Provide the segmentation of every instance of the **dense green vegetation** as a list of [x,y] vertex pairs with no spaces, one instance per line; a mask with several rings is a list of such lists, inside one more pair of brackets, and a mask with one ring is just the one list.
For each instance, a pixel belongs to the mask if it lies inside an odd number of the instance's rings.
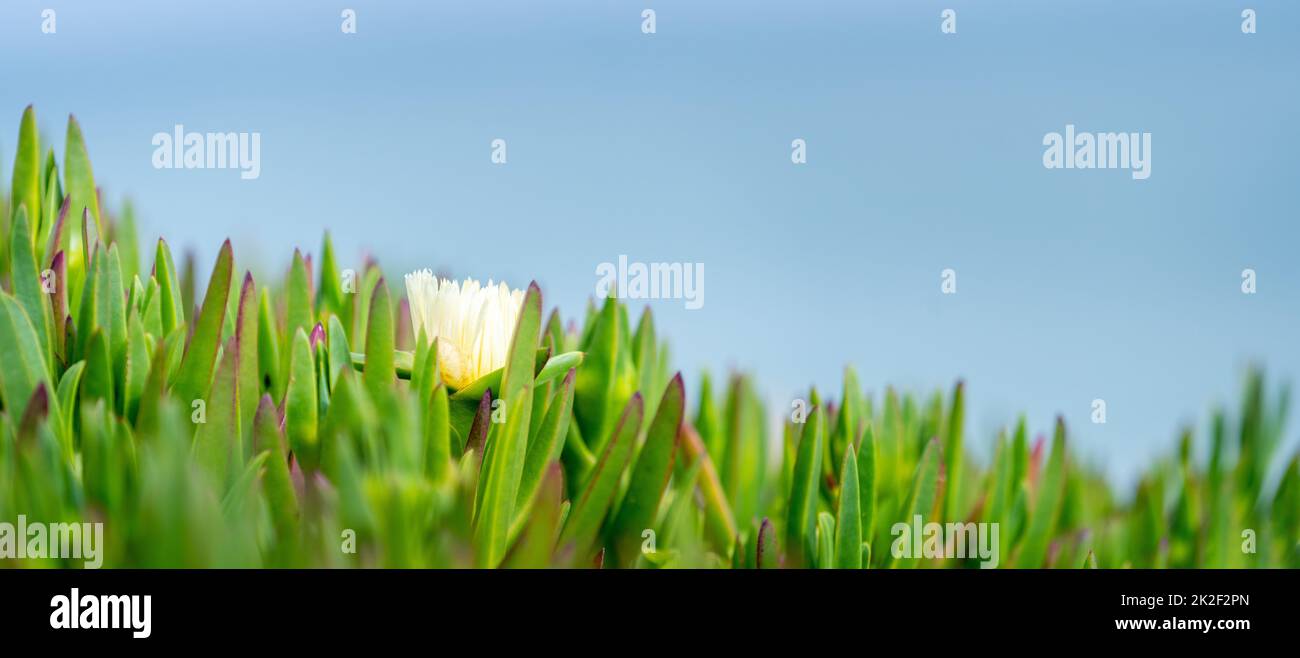
[[[1000,567],[1300,567],[1300,467],[1294,455],[1274,478],[1290,392],[1271,394],[1261,373],[1250,373],[1239,410],[1215,413],[1201,452],[1187,430],[1175,455],[1147,467],[1134,496],[1119,496],[1098,473],[1070,458],[1067,427],[1058,422],[1049,441],[1033,440],[1024,420],[997,437],[991,464],[967,456],[961,383],[948,393],[864,395],[851,368],[833,396],[810,390],[804,416],[775,428],[749,377],[699,378],[692,392],[675,372],[648,309],[633,323],[627,307],[613,298],[587,308],[580,328],[567,331],[559,309],[547,309],[535,284],[525,291],[503,367],[454,390],[439,372],[440,349],[413,329],[408,304],[374,262],[353,277],[341,272],[328,235],[314,256],[295,253],[283,278],[261,282],[240,271],[228,241],[202,284],[192,261],[178,266],[164,240],[141,252],[129,207],[116,214],[101,205],[81,130],[70,118],[63,158],[42,149],[31,108],[23,115],[10,188],[0,202],[0,520],[103,521],[105,566],[682,567],[976,567],[978,560],[898,557],[890,550],[893,524],[922,516],[926,521],[998,523]],[[76,560],[9,560],[3,566],[81,566]]]

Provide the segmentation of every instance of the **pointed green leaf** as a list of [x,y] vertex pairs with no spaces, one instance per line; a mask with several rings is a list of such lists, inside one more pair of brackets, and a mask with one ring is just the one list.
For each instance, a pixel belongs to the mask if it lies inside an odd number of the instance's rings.
[[230,240],[225,240],[214,267],[196,325],[181,362],[180,369],[174,384],[173,392],[182,402],[203,398],[211,383],[227,307],[233,268],[233,256]]
[[20,418],[37,386],[44,384],[47,390],[52,390],[48,368],[41,358],[41,348],[36,332],[21,305],[7,293],[0,292],[0,397],[11,418]]
[[[238,358],[239,402],[241,419],[251,420],[256,412],[261,391],[260,372],[259,367],[257,302],[254,292],[254,281],[250,272],[245,274],[238,299],[234,337]],[[244,444],[251,454],[253,422],[243,422],[244,434]]]
[[163,335],[170,334],[177,326],[188,321],[188,313],[183,310],[180,288],[171,254],[166,242],[160,238],[156,247],[153,275],[159,284],[160,302],[160,315]]
[[[122,378],[128,343],[125,301],[125,289],[117,244],[112,244],[105,253],[101,247],[96,258],[106,258],[104,270],[96,270],[102,273],[103,279],[99,285],[101,292],[98,298],[99,309],[97,315],[101,324],[105,329],[115,374],[114,382],[115,390],[120,391],[124,390],[125,382]],[[123,413],[124,396],[120,395],[115,401],[117,405],[116,412]]]
[[[41,209],[41,198],[42,190],[40,186],[41,166],[41,153],[33,105],[28,105],[22,115],[10,189],[10,203],[14,214],[24,207],[33,225],[38,227],[42,216]],[[37,231],[31,231],[28,236],[29,241]]]
[[[287,373],[287,366],[281,364],[281,349],[288,351],[291,345],[280,345],[280,337],[272,310],[268,289],[262,286],[259,297],[258,328],[258,352],[259,374],[263,386],[272,393],[274,399],[282,399]],[[286,337],[291,340],[292,334]]]
[[135,428],[144,436],[153,436],[159,429],[160,415],[168,386],[167,379],[169,375],[171,361],[175,354],[181,351],[183,339],[181,327],[161,340],[156,341],[140,399]]
[[857,458],[857,469],[860,487],[859,488],[862,537],[864,541],[869,541],[873,536],[877,492],[876,457],[876,442],[871,424],[867,422],[864,432]]
[[512,404],[516,403],[519,393],[527,387],[531,388],[536,375],[535,364],[541,320],[541,292],[536,283],[532,282],[528,288],[520,311],[518,323],[515,328],[502,378],[502,382],[498,397]]
[[124,373],[121,397],[123,401],[121,405],[128,420],[134,422],[137,418],[140,399],[144,391],[148,374],[151,368],[150,354],[143,325],[138,315],[132,315],[128,331],[128,345],[123,366]]
[[508,556],[503,566],[510,568],[544,568],[551,565],[554,546],[563,518],[565,501],[563,500],[564,488],[562,469],[558,463],[552,463],[546,470],[540,481],[535,503],[530,514],[524,519],[526,526],[522,529],[520,538]]
[[285,440],[279,427],[277,410],[271,396],[267,394],[261,397],[253,419],[253,453],[268,452],[270,456],[266,464],[266,471],[263,477],[263,487],[276,531],[282,537],[291,533],[296,526],[298,515],[298,503],[288,467],[288,458]]
[[597,464],[589,475],[580,495],[573,504],[560,539],[560,547],[571,547],[577,560],[582,561],[589,555],[602,523],[617,492],[617,486],[630,459],[642,421],[643,407],[640,393],[635,393],[628,402],[608,441]]
[[120,257],[124,281],[135,278],[140,272],[140,258],[134,208],[132,202],[128,199],[124,202],[121,219],[113,228],[112,238],[120,251]]
[[365,365],[363,373],[363,381],[373,397],[379,398],[395,387],[396,373],[394,358],[394,345],[393,316],[389,293],[385,280],[381,277],[374,287],[368,314],[365,348]]
[[205,398],[205,415],[195,434],[193,450],[196,462],[213,478],[213,482],[224,491],[235,476],[244,470],[241,423],[238,405],[238,355],[232,339],[223,349],[220,363],[213,379],[210,392]]
[[[476,562],[479,566],[496,567],[505,555],[526,454],[537,340],[540,329],[541,293],[534,282],[528,289],[514,330],[502,379],[500,402],[506,417],[504,426],[497,425],[496,441],[489,440],[476,504],[475,535]],[[377,327],[372,318],[370,332]]]
[[1014,562],[1018,568],[1039,568],[1043,566],[1048,545],[1054,536],[1066,482],[1065,459],[1065,446],[1066,436],[1063,418],[1058,417],[1046,470],[1041,477],[1037,490],[1024,540]]
[[446,387],[440,383],[432,391],[425,418],[425,473],[436,482],[442,482],[449,478],[453,470],[451,451],[449,404]]
[[[58,381],[57,396],[59,400],[59,407],[64,411],[62,421],[64,425],[63,432],[66,437],[72,437],[73,421],[73,411],[77,406],[78,396],[85,365],[85,361],[78,361],[66,369]],[[71,441],[66,446],[65,456],[71,460],[73,456]]]
[[516,516],[523,514],[529,501],[535,493],[547,466],[560,458],[564,438],[568,433],[574,393],[574,383],[577,373],[571,370],[554,396],[535,435],[531,436],[527,449],[524,468],[516,501]]
[[803,566],[815,556],[816,507],[823,448],[823,410],[818,406],[812,410],[803,426],[803,430],[794,467],[791,491],[787,506],[786,545],[793,565]]
[[304,330],[300,328],[293,335],[284,413],[286,433],[291,449],[306,469],[315,469],[319,464],[318,415],[319,411],[314,361],[309,339]]
[[82,393],[83,402],[98,400],[105,401],[107,409],[112,409],[115,403],[114,376],[107,339],[102,329],[95,327],[87,341],[86,354],[86,373]]
[[344,327],[345,326],[338,316],[331,316],[328,322],[327,334],[330,358],[330,384],[331,390],[337,381],[341,370],[352,368],[350,346]]
[[963,468],[964,382],[958,381],[953,392],[953,398],[946,424],[946,432],[943,449],[945,472],[943,516],[944,522],[959,522],[963,520],[964,511],[960,508],[961,480]]
[[728,503],[716,470],[701,439],[691,426],[683,425],[683,444],[685,463],[690,469],[697,470],[698,487],[704,508],[704,521],[706,536],[713,548],[721,554],[731,550],[738,534],[734,515]]
[[310,279],[305,260],[300,251],[295,250],[289,274],[287,289],[286,324],[285,328],[286,334],[292,336],[299,329],[310,332],[315,323],[312,304]]
[[335,256],[334,249],[330,234],[326,232],[323,238],[318,291],[317,307],[322,316],[327,315],[336,316],[342,313],[345,303],[345,294],[342,289],[342,280]]
[[20,209],[15,218],[10,249],[11,276],[14,295],[22,306],[32,324],[42,348],[40,352],[48,368],[53,368],[53,333],[51,329],[52,320],[48,296],[44,290],[33,249],[28,217],[25,209]]
[[585,354],[583,367],[579,369],[576,382],[575,405],[575,417],[582,434],[596,451],[600,449],[600,442],[607,433],[610,422],[609,416],[617,411],[610,410],[614,395],[619,339],[619,326],[617,314],[617,300],[611,297],[606,300],[602,310],[595,320],[590,341],[583,347]]
[[857,457],[851,443],[846,448],[840,478],[840,490],[836,521],[837,534],[836,541],[836,567],[843,569],[861,569],[862,545],[863,540],[859,476],[857,465]]
[[835,518],[828,512],[818,512],[816,536],[817,554],[816,567],[820,569],[828,569],[834,567],[835,541],[836,534],[835,527]]
[[684,386],[680,372],[668,384],[646,433],[646,438],[631,474],[627,490],[611,528],[617,564],[628,567],[634,564],[638,555],[643,532],[653,528],[662,497],[672,473],[681,437],[681,429],[685,411]]
[[65,176],[68,192],[72,199],[71,216],[81,218],[84,212],[88,212],[94,223],[96,234],[102,234],[101,218],[98,198],[91,166],[81,129],[75,117],[69,115],[65,148]]
[[[911,487],[901,509],[904,513],[899,522],[912,523],[915,516],[921,516],[923,524],[932,510],[937,491],[940,466],[940,448],[937,437],[928,441],[914,472]],[[885,565],[891,565],[893,561],[892,550],[885,559]],[[913,561],[908,564],[913,565],[920,556],[913,556]]]

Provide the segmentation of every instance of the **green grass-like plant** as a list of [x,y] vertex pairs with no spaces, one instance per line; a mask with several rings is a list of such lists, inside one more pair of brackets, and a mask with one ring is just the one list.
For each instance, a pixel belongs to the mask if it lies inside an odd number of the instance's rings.
[[[1031,439],[1025,419],[999,436],[989,465],[966,456],[961,382],[948,394],[865,396],[850,368],[836,400],[810,390],[805,415],[793,414],[769,442],[771,419],[749,377],[737,374],[720,383],[703,375],[691,396],[647,308],[633,326],[626,306],[613,298],[587,308],[582,327],[567,329],[535,284],[527,288],[504,367],[455,390],[440,377],[438,348],[410,329],[409,308],[372,261],[348,290],[327,234],[317,259],[296,252],[283,280],[261,281],[240,271],[227,241],[201,290],[191,260],[178,267],[166,241],[141,254],[130,207],[116,213],[101,205],[81,129],[70,117],[61,167],[52,149],[42,153],[33,109],[23,113],[10,188],[0,205],[0,521],[103,522],[105,567],[633,567],[844,568],[976,567],[978,558],[897,557],[891,549],[893,525],[919,516],[942,523],[998,523],[1000,567],[1300,567],[1300,462],[1292,455],[1280,477],[1272,477],[1290,395],[1269,393],[1262,373],[1250,372],[1239,411],[1213,415],[1206,458],[1194,459],[1192,431],[1183,432],[1176,455],[1148,466],[1133,497],[1119,497],[1099,474],[1070,457],[1067,427],[1058,420],[1050,442]],[[81,566],[79,560],[9,559],[1,567]]]

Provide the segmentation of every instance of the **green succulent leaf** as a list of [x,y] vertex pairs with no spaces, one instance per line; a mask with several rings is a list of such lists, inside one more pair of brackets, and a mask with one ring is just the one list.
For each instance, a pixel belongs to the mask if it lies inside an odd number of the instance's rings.
[[836,520],[836,529],[835,562],[838,569],[856,569],[861,568],[863,533],[859,480],[858,459],[851,444],[847,446],[840,477],[840,492]]
[[212,381],[214,367],[219,349],[230,289],[233,267],[233,254],[230,240],[225,240],[214,267],[194,331],[185,350],[173,388],[174,393],[181,401],[189,401],[201,398],[206,394]]
[[[924,521],[933,509],[937,491],[941,457],[940,453],[941,449],[937,439],[931,439],[927,443],[914,472],[911,487],[901,509],[903,515],[899,522],[912,523],[915,516],[921,516]],[[913,555],[908,565],[913,567],[920,558]],[[891,551],[886,561],[886,565],[892,565],[894,557]]]
[[396,367],[394,363],[394,340],[392,307],[387,286],[382,277],[375,285],[369,309],[368,327],[365,345],[366,349],[363,376],[364,383],[372,396],[379,397],[385,395],[395,386],[396,376]]
[[[27,214],[34,225],[38,226],[42,216],[41,209],[42,189],[40,185],[41,169],[41,154],[34,109],[32,105],[28,105],[22,115],[10,189],[11,203],[14,217],[21,210]],[[27,237],[31,241],[37,232],[32,230]],[[34,241],[28,246],[35,246]]]
[[83,212],[88,212],[94,223],[97,234],[102,234],[101,217],[94,178],[84,138],[79,124],[74,116],[69,116],[65,148],[65,178],[68,192],[72,200],[71,213],[73,217],[82,217]]
[[[235,318],[234,342],[238,361],[239,410],[241,419],[249,421],[253,419],[259,405],[258,401],[262,390],[259,363],[258,336],[258,304],[255,295],[254,281],[251,273],[246,273],[239,293]],[[245,447],[252,452],[252,435],[254,428],[254,422],[242,422]],[[246,459],[251,454],[245,454]]]
[[561,547],[573,550],[576,559],[581,560],[589,555],[602,523],[617,492],[617,486],[630,459],[642,421],[643,407],[640,394],[636,392],[627,404],[601,455],[572,507],[560,539]]
[[318,427],[318,390],[316,384],[314,359],[308,336],[301,328],[295,332],[291,345],[288,383],[284,407],[284,422],[289,445],[306,469],[316,468],[320,462]]
[[798,565],[812,559],[815,554],[816,508],[823,447],[823,411],[815,407],[808,416],[804,424],[794,468],[790,497],[787,503],[786,546],[793,563]]
[[164,240],[160,238],[156,247],[153,274],[153,278],[157,281],[159,289],[159,310],[163,335],[169,334],[178,326],[186,322],[186,313],[183,309],[181,294],[175,268],[169,248]]
[[1065,445],[1066,437],[1064,420],[1058,417],[1048,464],[1040,482],[1031,513],[1025,539],[1016,557],[1016,567],[1037,568],[1043,566],[1048,544],[1054,536],[1058,517],[1061,511],[1061,504],[1065,487]]
[[211,386],[211,390],[202,400],[204,413],[198,417],[193,449],[195,460],[223,491],[228,491],[233,482],[244,469],[241,425],[238,402],[238,358],[237,351],[232,340],[222,351],[221,360]]
[[41,347],[39,352],[52,375],[54,362],[51,308],[33,250],[29,219],[25,209],[21,208],[16,213],[10,245],[10,263],[13,292],[32,324]]
[[261,397],[253,418],[253,453],[269,453],[263,478],[263,484],[276,532],[282,536],[292,536],[296,529],[299,513],[297,494],[292,484],[284,435],[280,430],[277,411],[270,394]]
[[530,437],[516,501],[517,517],[522,515],[528,508],[528,504],[536,493],[547,467],[560,458],[564,440],[568,433],[573,401],[576,372],[571,370],[565,378],[546,412],[537,432]]
[[96,327],[91,333],[87,342],[86,355],[86,373],[82,393],[82,402],[102,400],[110,410],[114,407],[115,394],[114,387],[114,374],[107,339],[102,329]]
[[612,297],[606,299],[603,308],[592,324],[593,328],[590,340],[584,343],[585,361],[578,373],[575,397],[575,417],[582,435],[598,441],[592,448],[599,450],[601,437],[607,433],[607,417],[617,412],[612,409],[616,398],[616,376],[618,353],[620,339],[617,300]]
[[541,292],[534,282],[527,291],[511,341],[501,387],[501,397],[493,404],[501,404],[506,420],[487,447],[477,500],[478,511],[475,520],[476,564],[482,567],[497,567],[504,557],[508,545],[510,529],[514,519],[514,510],[524,466],[531,409],[534,366],[541,319]]
[[123,366],[124,371],[121,397],[123,413],[129,421],[133,422],[137,419],[141,396],[144,394],[148,374],[152,367],[146,331],[138,315],[132,315],[128,331],[128,345]]
[[861,533],[864,541],[869,541],[873,534],[877,497],[877,450],[875,436],[869,423],[865,429],[857,456],[857,471],[859,482],[859,508],[861,515]]
[[0,292],[0,399],[13,417],[20,418],[37,387],[43,385],[48,390],[52,390],[48,368],[41,357],[41,343],[32,324],[20,303],[7,293]]
[[626,567],[635,563],[644,532],[654,526],[659,506],[673,470],[675,458],[680,444],[685,402],[684,385],[680,373],[669,382],[646,433],[646,439],[636,460],[626,492],[611,528],[615,558]]
[[445,386],[438,384],[433,390],[430,397],[425,418],[425,472],[437,483],[442,483],[450,477],[453,470],[451,451],[450,422],[449,402]]

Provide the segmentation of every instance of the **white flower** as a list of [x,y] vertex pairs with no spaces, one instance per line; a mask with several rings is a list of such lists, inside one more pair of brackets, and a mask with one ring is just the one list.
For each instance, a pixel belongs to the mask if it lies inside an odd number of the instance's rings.
[[471,278],[461,283],[448,279],[439,279],[426,269],[407,274],[405,280],[414,335],[418,336],[422,328],[429,342],[437,338],[438,364],[444,382],[453,389],[461,389],[481,377],[505,365],[511,340],[525,296],[524,290],[511,290],[505,283],[495,284],[490,280],[486,286]]

